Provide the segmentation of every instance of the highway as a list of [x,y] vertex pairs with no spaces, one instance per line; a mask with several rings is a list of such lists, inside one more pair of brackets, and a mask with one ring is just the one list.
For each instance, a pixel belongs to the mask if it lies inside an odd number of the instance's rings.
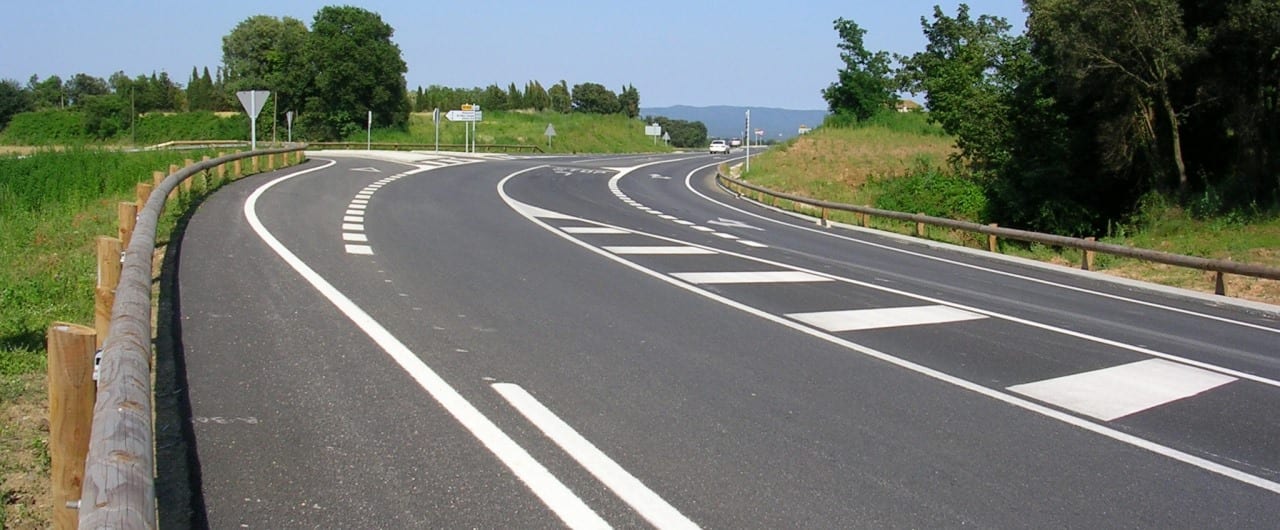
[[186,524],[216,528],[592,528],[611,527],[798,528],[1055,527],[1274,528],[1280,504],[1280,308],[1232,303],[858,229],[825,227],[736,198],[713,183],[714,164],[742,157],[704,155],[537,157],[418,153],[316,153],[302,166],[240,180],[210,196],[190,218],[177,257],[171,330],[181,371],[190,476],[160,477],[164,489],[190,488],[190,498],[161,508]]

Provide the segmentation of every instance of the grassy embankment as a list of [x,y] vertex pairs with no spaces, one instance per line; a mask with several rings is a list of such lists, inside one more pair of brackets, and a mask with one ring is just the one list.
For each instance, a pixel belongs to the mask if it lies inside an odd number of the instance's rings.
[[[576,113],[484,111],[483,120],[476,125],[477,143],[483,144],[532,145],[550,153],[611,153],[664,152],[671,151],[660,142],[655,145],[652,139],[644,135],[644,122],[619,115],[597,115]],[[430,113],[415,113],[410,116],[409,131],[378,129],[372,130],[372,142],[435,144],[435,126]],[[440,144],[463,144],[465,137],[464,124],[445,120],[442,113],[440,128]],[[552,125],[556,133],[549,148],[545,134],[548,124]],[[367,139],[361,134],[346,139],[353,142],[362,142]]]
[[[45,331],[51,322],[62,321],[93,325],[93,289],[96,278],[95,236],[116,234],[117,202],[132,200],[136,182],[150,181],[152,171],[215,153],[198,151],[126,153],[75,147],[61,152],[38,151],[25,158],[0,155],[0,405],[0,528],[46,528],[49,523],[50,506]],[[176,217],[189,199],[184,196],[177,208],[170,208],[159,227],[158,244],[167,241]]]
[[[952,139],[923,122],[923,115],[890,117],[876,125],[850,129],[821,128],[762,154],[754,160],[747,180],[771,189],[839,202],[887,208],[884,203],[901,203],[903,187],[894,185],[906,179],[919,178],[922,173],[947,174],[946,159],[953,152]],[[1245,221],[1235,217],[1198,220],[1179,208],[1163,205],[1150,205],[1126,225],[1118,225],[1101,241],[1194,256],[1222,259],[1280,267],[1280,219],[1275,216]],[[1109,274],[1211,293],[1215,285],[1212,273],[1097,254],[1094,267]],[[1234,297],[1280,305],[1280,281],[1226,275],[1227,293]],[[1081,252],[1002,241],[1002,250],[1007,253],[1079,268]],[[985,238],[966,233],[944,233],[936,228],[930,230],[930,237],[977,248],[985,248]],[[872,227],[911,234],[915,226],[886,220],[873,220]],[[908,197],[911,204],[944,202],[955,197]],[[836,212],[832,219],[843,222],[857,223],[853,215]],[[959,196],[971,190],[942,185],[946,192]],[[984,223],[978,216],[961,214],[948,216]],[[919,194],[919,188],[908,189]]]

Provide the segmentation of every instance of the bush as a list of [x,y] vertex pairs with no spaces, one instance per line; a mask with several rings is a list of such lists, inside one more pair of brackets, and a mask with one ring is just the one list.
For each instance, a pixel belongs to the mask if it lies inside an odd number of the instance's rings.
[[32,145],[76,144],[85,141],[85,123],[84,114],[78,111],[51,109],[40,111],[19,113],[13,117],[0,138],[5,144]]
[[874,205],[880,209],[909,213],[923,213],[930,216],[977,222],[982,222],[986,204],[986,197],[982,187],[971,179],[945,171],[924,161],[917,161],[916,168],[899,177],[875,180],[868,185],[880,188]]
[[[139,117],[136,126],[136,144],[153,144],[176,140],[246,140],[251,133],[247,115],[237,115],[223,118],[212,112],[200,111],[194,112],[168,114],[154,113]],[[259,124],[259,137],[265,128],[269,135],[269,121],[267,127],[262,126],[265,120],[260,115]]]

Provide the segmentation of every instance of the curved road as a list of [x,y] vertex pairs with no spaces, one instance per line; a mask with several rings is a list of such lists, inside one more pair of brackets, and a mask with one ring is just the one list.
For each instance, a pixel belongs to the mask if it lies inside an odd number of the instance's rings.
[[182,242],[174,298],[178,351],[185,370],[195,493],[189,506],[166,506],[192,523],[216,528],[355,527],[954,527],[1273,527],[1280,510],[1280,321],[1275,308],[1249,307],[1108,281],[1096,276],[848,228],[826,228],[737,199],[714,186],[713,165],[730,157],[701,155],[535,158],[397,153],[316,154],[305,166],[239,181],[209,198],[192,217]]

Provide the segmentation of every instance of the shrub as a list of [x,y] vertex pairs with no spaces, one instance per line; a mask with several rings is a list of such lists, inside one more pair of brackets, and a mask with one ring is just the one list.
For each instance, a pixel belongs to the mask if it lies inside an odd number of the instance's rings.
[[918,160],[916,168],[899,177],[876,180],[869,185],[880,188],[874,205],[880,209],[910,213],[923,213],[930,216],[977,222],[981,222],[986,208],[986,197],[981,186],[965,176],[947,172],[938,167]]

